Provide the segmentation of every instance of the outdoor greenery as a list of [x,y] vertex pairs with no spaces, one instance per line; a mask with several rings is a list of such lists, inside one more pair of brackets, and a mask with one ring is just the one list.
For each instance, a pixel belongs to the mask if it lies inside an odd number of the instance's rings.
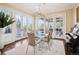
[[10,17],[10,16],[5,14],[4,12],[0,12],[0,28],[3,28],[15,22],[13,19],[15,18]]

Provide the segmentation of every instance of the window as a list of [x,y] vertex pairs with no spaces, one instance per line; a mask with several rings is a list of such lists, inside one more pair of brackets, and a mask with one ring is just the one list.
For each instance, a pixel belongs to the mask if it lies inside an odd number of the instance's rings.
[[27,21],[27,32],[31,32],[32,30],[32,26],[33,20],[31,16],[28,16]]
[[62,37],[64,29],[63,26],[64,22],[63,21],[63,17],[56,17],[56,24],[55,28],[56,36],[60,37],[61,35]]
[[43,36],[45,32],[45,20],[42,18],[38,16],[39,17],[36,17],[35,25],[36,29],[36,36],[38,36],[42,35]]
[[23,16],[22,25],[23,36],[26,36],[27,34],[27,17],[25,16]]
[[19,37],[21,36],[21,31],[22,21],[22,17],[18,15],[15,15],[16,23],[16,36]]

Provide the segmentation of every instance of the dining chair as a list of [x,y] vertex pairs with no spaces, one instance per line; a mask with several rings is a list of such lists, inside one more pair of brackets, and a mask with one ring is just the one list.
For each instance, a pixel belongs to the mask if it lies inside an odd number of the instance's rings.
[[36,43],[35,34],[33,33],[28,33],[28,44],[26,52],[27,55],[28,49],[29,45],[30,46],[34,47],[34,55],[35,53],[35,46],[41,42],[37,41]]
[[52,33],[50,31],[46,37],[44,38],[47,38],[43,41],[46,42],[48,44],[48,48],[50,51],[50,41],[52,38]]

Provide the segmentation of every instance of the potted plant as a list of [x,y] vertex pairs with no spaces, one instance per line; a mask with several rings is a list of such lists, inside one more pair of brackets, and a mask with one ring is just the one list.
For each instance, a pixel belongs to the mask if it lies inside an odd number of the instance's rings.
[[15,22],[13,19],[15,18],[10,17],[10,16],[5,14],[4,12],[0,12],[0,39],[2,39],[3,32],[3,28],[6,27],[11,24]]
[[0,12],[0,28],[3,28],[15,22],[13,19],[15,18],[10,17],[10,16],[5,14],[4,12]]

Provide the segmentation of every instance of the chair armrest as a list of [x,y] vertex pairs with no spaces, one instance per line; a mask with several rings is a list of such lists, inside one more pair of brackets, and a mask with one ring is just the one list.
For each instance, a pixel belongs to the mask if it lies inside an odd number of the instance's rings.
[[74,34],[74,35],[79,36],[78,34]]

